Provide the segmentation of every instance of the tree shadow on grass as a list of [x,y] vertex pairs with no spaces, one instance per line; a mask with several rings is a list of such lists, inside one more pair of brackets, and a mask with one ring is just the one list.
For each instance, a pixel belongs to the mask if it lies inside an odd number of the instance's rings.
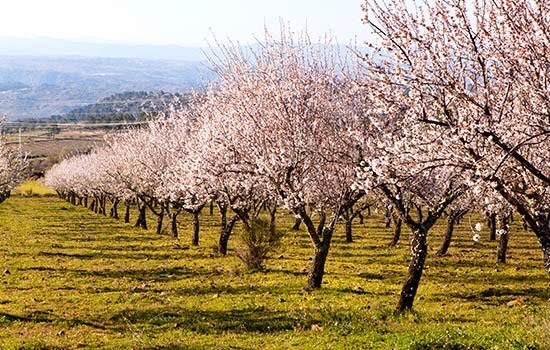
[[269,311],[262,307],[255,307],[242,309],[222,310],[194,310],[182,308],[166,307],[142,310],[144,309],[127,309],[110,317],[108,321],[115,324],[131,324],[141,326],[168,326],[202,334],[218,334],[226,332],[245,333],[271,333],[309,327],[317,321],[313,319],[294,318],[290,316],[288,312]]
[[505,287],[491,287],[480,291],[465,293],[453,293],[449,294],[451,297],[466,300],[488,300],[495,297],[514,297],[523,296],[536,298],[544,300],[548,299],[549,293],[548,288],[534,288],[532,287],[520,289],[512,289]]
[[[164,261],[173,258],[175,254],[166,254],[153,250],[145,250],[141,249],[140,252],[130,252],[126,251],[120,252],[120,248],[118,248],[119,253],[104,252],[100,248],[98,252],[90,253],[68,253],[57,251],[54,252],[42,251],[36,255],[50,257],[71,258],[83,260],[98,259],[151,259]],[[31,254],[20,253],[17,255],[29,255]]]
[[246,286],[235,286],[235,287],[226,285],[222,286],[211,285],[207,287],[193,287],[177,288],[174,294],[183,296],[200,295],[216,295],[214,294],[225,295],[225,294],[232,295],[249,294],[253,293],[256,295],[267,295],[271,294],[275,296],[280,293],[272,287]]
[[56,272],[62,274],[74,274],[80,277],[93,277],[119,279],[120,278],[128,278],[137,281],[154,281],[159,282],[166,281],[170,281],[176,278],[199,276],[214,276],[222,274],[223,272],[219,270],[204,270],[192,269],[184,267],[154,268],[156,269],[132,269],[112,270],[108,269],[100,270],[68,269],[37,266],[38,267],[18,268],[18,270],[25,271],[47,271]]
[[93,328],[105,330],[107,328],[103,325],[98,323],[77,319],[73,319],[61,318],[49,312],[39,311],[34,311],[24,315],[17,315],[6,313],[0,313],[0,325],[6,326],[15,323],[19,322],[38,323],[65,323],[69,327],[83,326],[88,326]]

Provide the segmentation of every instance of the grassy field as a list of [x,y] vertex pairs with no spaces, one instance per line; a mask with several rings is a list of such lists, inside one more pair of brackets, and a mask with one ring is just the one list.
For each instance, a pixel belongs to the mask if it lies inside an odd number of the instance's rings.
[[[281,248],[268,263],[265,272],[246,272],[231,250],[227,257],[216,256],[212,248],[216,240],[218,216],[202,215],[202,234],[200,247],[190,247],[190,217],[181,216],[181,239],[177,241],[93,213],[84,208],[73,206],[53,197],[13,196],[0,206],[0,230],[2,242],[0,258],[0,349],[74,349],[78,348],[187,349],[550,349],[550,293],[548,276],[543,269],[537,244],[530,233],[519,230],[517,219],[511,236],[509,262],[504,266],[495,266],[496,242],[486,241],[486,231],[480,244],[474,247],[469,219],[464,220],[451,247],[449,256],[438,258],[433,255],[440,241],[442,226],[437,226],[430,239],[431,252],[417,298],[414,313],[399,316],[392,314],[407,266],[408,250],[406,234],[400,247],[390,249],[391,230],[384,229],[381,217],[373,215],[362,225],[354,225],[356,243],[346,244],[340,227],[329,256],[323,290],[309,293],[303,290],[312,249],[305,232],[287,231]],[[280,229],[291,227],[292,216],[279,219]],[[239,242],[235,237],[229,242],[232,249]]]
[[22,141],[21,150],[29,159],[33,170],[38,171],[47,169],[67,156],[88,151],[94,147],[103,144],[108,133],[106,130],[88,130],[76,126],[72,127],[65,127],[58,132],[53,134],[46,129],[26,130],[21,133],[21,140],[17,131],[2,135],[4,141],[7,146],[19,152],[19,142]]

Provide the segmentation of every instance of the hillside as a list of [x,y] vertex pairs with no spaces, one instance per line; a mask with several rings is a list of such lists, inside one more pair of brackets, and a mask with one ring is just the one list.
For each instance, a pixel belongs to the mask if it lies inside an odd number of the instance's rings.
[[126,58],[49,57],[5,56],[0,56],[0,114],[8,116],[9,120],[36,119],[68,113],[77,108],[92,104],[105,97],[126,91],[183,92],[199,88],[213,76],[202,62],[153,60]]
[[168,105],[173,103],[184,104],[187,100],[187,95],[178,93],[158,92],[148,92],[140,91],[138,92],[126,92],[112,95],[102,99],[96,103],[77,108],[63,115],[55,115],[40,121],[47,122],[75,122],[104,123],[126,121],[141,121],[163,109]]

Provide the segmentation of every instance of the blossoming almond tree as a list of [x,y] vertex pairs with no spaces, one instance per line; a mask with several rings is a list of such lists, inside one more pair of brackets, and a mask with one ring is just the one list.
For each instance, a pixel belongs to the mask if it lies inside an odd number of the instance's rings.
[[[368,137],[363,137],[358,140],[370,140],[362,145],[362,149],[371,148],[370,152],[363,152],[363,159],[357,176],[363,180],[366,191],[378,191],[382,194],[391,202],[393,209],[400,217],[403,223],[412,230],[411,249],[411,258],[406,278],[400,296],[397,309],[400,312],[412,309],[414,301],[422,275],[428,251],[427,239],[429,231],[449,206],[468,190],[467,180],[461,172],[443,162],[436,166],[428,165],[422,160],[430,156],[432,148],[437,148],[438,141],[420,138],[417,132],[409,133],[412,129],[407,129],[397,123],[391,127],[389,121],[399,119],[399,113],[395,116],[383,115],[369,117],[376,127],[384,126],[378,134],[377,142],[373,142],[373,133]],[[376,122],[379,117],[383,120],[378,126]],[[414,205],[417,211],[410,211]],[[372,147],[379,148],[375,151]]]
[[521,214],[542,245],[544,267],[550,272],[550,93],[548,81],[550,74],[550,23],[548,15],[550,8],[549,1],[518,1],[514,0],[472,1],[419,0],[413,3],[403,0],[378,1],[370,0],[364,4],[365,20],[380,38],[373,46],[375,52],[383,52],[376,61],[367,59],[372,83],[382,87],[379,99],[386,102],[399,86],[403,90],[402,97],[413,112],[408,114],[409,125],[430,125],[435,133],[440,133],[443,148],[453,156],[455,163],[467,171],[473,172]]
[[11,191],[23,181],[27,164],[25,158],[21,155],[18,156],[17,153],[10,149],[0,140],[0,203],[6,200],[10,195]]
[[[239,158],[228,171],[241,174],[258,183],[264,183],[265,187],[277,195],[281,203],[300,217],[305,225],[314,250],[313,262],[308,277],[307,288],[321,288],[325,266],[335,225],[343,210],[352,206],[364,195],[364,191],[354,186],[356,151],[349,137],[350,115],[355,112],[349,106],[350,88],[344,72],[346,60],[340,60],[334,43],[329,41],[313,45],[306,36],[295,36],[283,28],[278,39],[268,33],[257,49],[244,50],[234,45],[222,46],[213,62],[221,80],[210,96],[215,102],[218,118],[211,126],[224,131],[226,156]],[[314,208],[314,212],[319,213],[320,223],[315,225],[308,207]]]

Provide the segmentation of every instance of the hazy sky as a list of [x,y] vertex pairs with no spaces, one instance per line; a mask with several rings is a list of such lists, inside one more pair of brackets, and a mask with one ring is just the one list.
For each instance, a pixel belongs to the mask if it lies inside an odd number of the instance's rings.
[[368,32],[366,26],[361,24],[361,0],[8,0],[2,2],[2,17],[0,21],[0,36],[31,37],[47,37],[102,42],[109,41],[129,43],[154,44],[205,45],[205,39],[212,39],[211,31],[219,38],[229,38],[243,42],[252,42],[254,35],[261,35],[265,24],[270,28],[277,29],[280,17],[291,24],[293,30],[302,30],[307,24],[308,32],[315,38],[330,30],[343,43],[356,37],[360,43],[365,40]]

